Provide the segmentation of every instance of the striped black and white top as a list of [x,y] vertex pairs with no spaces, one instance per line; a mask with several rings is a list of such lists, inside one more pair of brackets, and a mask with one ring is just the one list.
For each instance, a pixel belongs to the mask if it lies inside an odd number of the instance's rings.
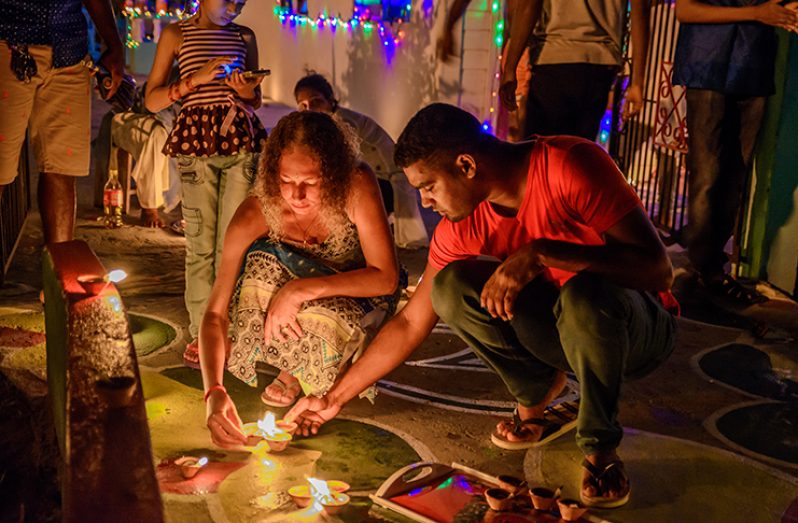
[[[260,150],[261,142],[266,137],[266,132],[257,116],[250,110],[244,110],[245,105],[233,88],[226,85],[221,78],[200,86],[183,98],[183,106],[162,152],[170,156],[186,155],[204,157],[218,155],[232,155],[241,152],[256,152]],[[241,33],[241,26],[231,23],[225,26],[213,29],[198,27],[189,19],[178,22],[183,36],[177,56],[181,80],[190,77],[210,60],[219,57],[230,57],[243,66],[246,62],[247,46]],[[230,111],[235,115],[223,134],[221,127]],[[235,106],[231,99],[236,101]]]

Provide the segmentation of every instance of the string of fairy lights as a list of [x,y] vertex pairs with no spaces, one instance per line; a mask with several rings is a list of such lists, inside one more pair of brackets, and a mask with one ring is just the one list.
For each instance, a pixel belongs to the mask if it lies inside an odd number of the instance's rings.
[[[353,16],[346,18],[321,12],[314,16],[298,12],[277,0],[272,12],[285,28],[307,27],[314,31],[342,32],[352,34],[360,31],[366,37],[376,34],[380,40],[388,61],[392,60],[397,48],[401,46],[406,36],[403,26],[412,17],[412,0],[401,5],[397,16],[386,18],[376,15],[368,5],[353,4]],[[127,24],[126,39],[126,46],[131,49],[137,49],[144,41],[157,40],[157,34],[145,34],[140,31],[133,31],[137,20],[151,20],[159,25],[161,19],[178,20],[192,16],[198,8],[198,0],[191,0],[185,3],[185,8],[153,11],[145,7],[125,7],[122,13]],[[500,78],[504,25],[502,13],[502,0],[488,0],[490,6],[488,10],[495,21],[493,25],[493,42],[498,50],[490,87],[491,94],[488,111],[483,120],[483,131],[493,132],[498,106],[498,91]],[[433,9],[432,0],[420,0],[420,14],[427,19],[432,15]]]

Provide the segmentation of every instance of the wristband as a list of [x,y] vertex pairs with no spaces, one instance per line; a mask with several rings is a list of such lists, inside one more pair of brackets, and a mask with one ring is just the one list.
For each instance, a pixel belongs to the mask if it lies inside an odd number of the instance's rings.
[[227,392],[224,386],[220,384],[218,384],[211,387],[205,392],[204,397],[204,402],[208,403],[207,402],[209,398],[210,394],[216,390],[219,390],[226,394],[227,394]]

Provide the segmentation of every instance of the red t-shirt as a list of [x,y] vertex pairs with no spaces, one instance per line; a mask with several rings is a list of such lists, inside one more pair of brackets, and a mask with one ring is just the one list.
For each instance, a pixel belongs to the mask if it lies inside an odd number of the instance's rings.
[[[538,137],[531,154],[524,198],[516,217],[503,217],[496,213],[487,201],[483,201],[470,216],[456,223],[445,218],[438,224],[431,242],[428,261],[434,268],[441,269],[451,262],[485,254],[503,260],[523,246],[535,239],[544,238],[586,245],[604,245],[602,234],[641,203],[615,164],[598,145],[581,138],[566,136]],[[550,267],[545,270],[545,277],[561,286],[576,273]]]

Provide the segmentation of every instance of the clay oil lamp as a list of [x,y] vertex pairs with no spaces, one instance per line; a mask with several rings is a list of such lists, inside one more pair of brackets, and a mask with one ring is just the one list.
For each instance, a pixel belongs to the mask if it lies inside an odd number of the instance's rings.
[[174,461],[175,465],[179,466],[182,474],[185,479],[190,479],[197,475],[198,472],[208,463],[208,459],[205,457],[198,458],[190,456],[184,456]]
[[127,275],[125,271],[120,269],[116,269],[109,272],[105,275],[98,275],[94,274],[77,276],[77,280],[88,294],[94,295],[98,295],[112,283],[118,283],[125,279]]
[[527,489],[527,485],[526,481],[517,477],[510,475],[499,475],[497,478],[499,486],[500,487],[510,492],[515,496],[524,495]]
[[308,478],[308,484],[302,485],[297,485],[289,488],[288,492],[291,497],[298,508],[305,508],[313,505],[317,513],[323,510],[328,514],[333,514],[341,510],[350,500],[349,496],[344,493],[351,487],[348,483],[337,480],[324,481],[313,478]]
[[583,504],[576,500],[572,499],[558,499],[557,502],[561,517],[565,521],[576,521],[583,516],[587,509]]
[[544,487],[535,487],[530,489],[529,494],[534,508],[543,511],[550,511],[554,506],[561,492],[561,488],[559,488],[555,491]]
[[266,441],[271,452],[280,452],[286,449],[292,438],[291,433],[278,426],[275,420],[275,415],[271,412],[267,412],[263,419],[255,423],[248,423],[243,426],[244,433],[247,437],[246,446],[257,446],[262,440]]
[[502,488],[494,487],[486,490],[484,494],[487,502],[490,508],[495,511],[503,511],[509,508],[513,494],[509,491]]

